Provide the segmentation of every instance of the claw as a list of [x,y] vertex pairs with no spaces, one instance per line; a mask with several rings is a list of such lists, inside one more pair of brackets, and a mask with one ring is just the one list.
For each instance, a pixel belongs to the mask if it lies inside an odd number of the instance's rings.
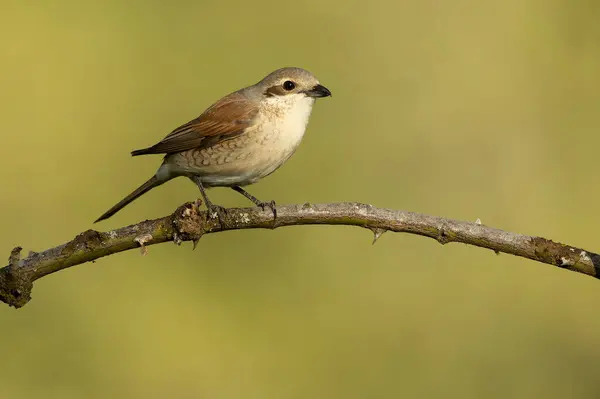
[[266,207],[270,208],[273,214],[275,220],[277,217],[277,215],[276,204],[274,200],[267,202],[262,202],[257,205],[262,208],[263,212],[266,208]]
[[208,217],[212,219],[217,218],[221,226],[225,225],[224,224],[223,222],[223,218],[227,213],[227,212],[226,208],[217,205],[211,204],[211,205],[208,209]]

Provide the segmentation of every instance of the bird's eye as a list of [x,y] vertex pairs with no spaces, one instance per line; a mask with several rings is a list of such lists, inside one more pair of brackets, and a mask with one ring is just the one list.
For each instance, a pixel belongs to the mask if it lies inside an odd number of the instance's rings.
[[288,80],[283,83],[283,87],[286,91],[290,91],[294,89],[296,86],[294,82]]

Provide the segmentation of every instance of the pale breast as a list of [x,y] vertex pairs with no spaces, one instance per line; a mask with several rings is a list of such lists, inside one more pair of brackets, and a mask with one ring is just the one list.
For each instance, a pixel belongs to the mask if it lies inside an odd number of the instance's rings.
[[294,152],[299,145],[304,135],[314,103],[314,99],[303,95],[293,95],[295,96],[275,97],[273,100],[269,99],[265,101],[264,109],[265,121],[265,128],[273,131],[273,136],[269,141],[273,150],[281,152],[284,161]]

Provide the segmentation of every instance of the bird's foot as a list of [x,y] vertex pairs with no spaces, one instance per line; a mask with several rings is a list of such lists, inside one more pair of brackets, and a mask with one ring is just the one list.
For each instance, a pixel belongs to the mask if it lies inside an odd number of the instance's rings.
[[221,226],[223,226],[224,217],[226,216],[227,212],[226,208],[211,203],[210,205],[207,205],[207,214],[208,218],[213,219],[217,218]]
[[274,221],[277,217],[277,215],[276,204],[274,200],[270,200],[272,201],[265,202],[261,202],[257,203],[257,206],[261,207],[263,211],[268,207],[269,208],[270,208],[273,214],[273,217]]

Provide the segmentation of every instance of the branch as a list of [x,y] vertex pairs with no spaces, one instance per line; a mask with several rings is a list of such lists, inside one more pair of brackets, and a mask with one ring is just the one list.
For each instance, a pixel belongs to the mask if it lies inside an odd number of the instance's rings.
[[275,221],[271,211],[258,208],[231,208],[219,218],[207,218],[207,212],[198,210],[198,203],[185,203],[171,215],[106,232],[87,230],[68,242],[40,253],[30,253],[26,259],[20,259],[20,246],[11,251],[8,265],[0,269],[0,300],[17,308],[24,306],[31,298],[33,282],[49,274],[112,254],[140,247],[144,255],[147,246],[169,241],[179,244],[184,241],[194,241],[194,247],[204,234],[237,229],[265,228],[272,229],[284,226],[322,224],[359,226],[370,229],[374,235],[374,242],[386,231],[402,232],[420,235],[435,239],[442,244],[459,242],[519,256],[596,277],[600,277],[600,255],[539,237],[527,236],[488,227],[478,222],[466,222],[409,212],[375,208],[374,206],[357,203],[312,204],[278,206]]

